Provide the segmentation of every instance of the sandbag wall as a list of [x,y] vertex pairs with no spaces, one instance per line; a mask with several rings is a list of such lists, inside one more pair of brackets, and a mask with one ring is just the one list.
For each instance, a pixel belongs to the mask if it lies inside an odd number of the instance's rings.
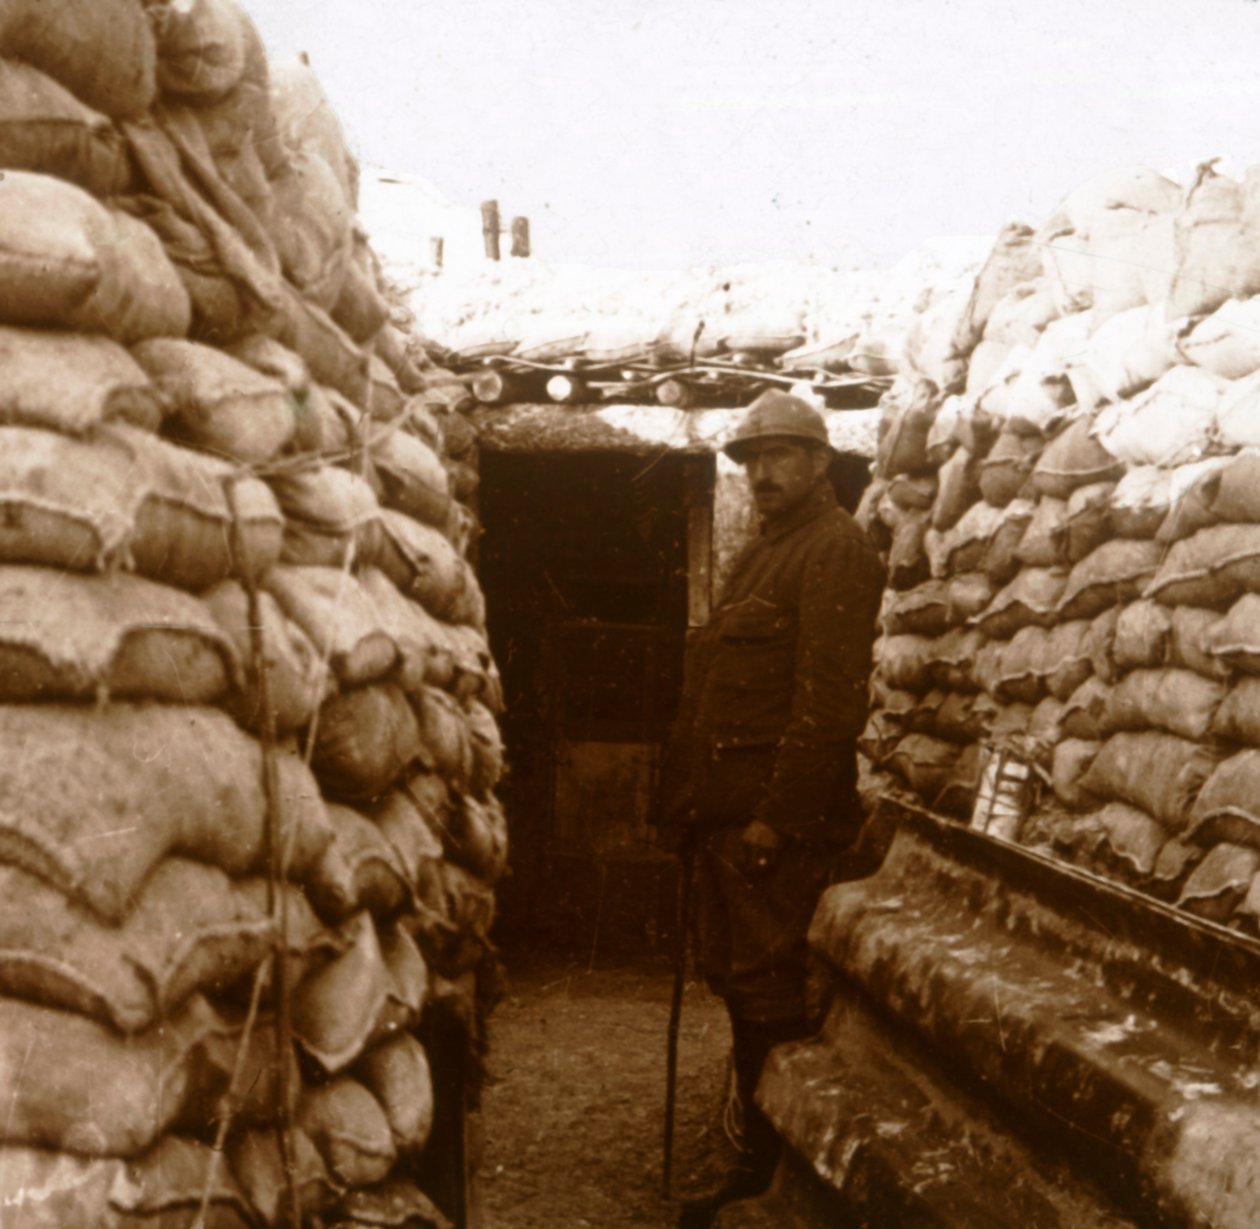
[[1188,191],[1144,168],[1106,175],[1073,193],[1039,231],[1012,225],[1001,236],[968,296],[920,321],[907,343],[908,371],[885,399],[878,469],[861,514],[888,554],[889,574],[865,752],[878,770],[874,786],[972,823],[981,766],[996,749],[1031,767],[1038,789],[1023,825],[998,824],[994,832],[1045,849],[1209,919],[1255,933],[1260,919],[1260,351],[1260,171],[1239,182],[1205,165]]
[[496,881],[504,869],[507,832],[494,790],[501,768],[498,679],[485,641],[482,596],[465,554],[475,534],[466,454],[472,435],[457,410],[462,388],[393,323],[370,249],[354,225],[355,164],[308,68],[271,73],[253,25],[233,0],[143,5],[137,0],[8,0],[0,6],[0,898],[0,1221],[15,1226],[291,1225],[295,1194],[304,1225],[436,1226],[446,1222],[415,1180],[432,1129],[434,1072],[420,1037],[432,1011],[466,1022],[474,1046]]

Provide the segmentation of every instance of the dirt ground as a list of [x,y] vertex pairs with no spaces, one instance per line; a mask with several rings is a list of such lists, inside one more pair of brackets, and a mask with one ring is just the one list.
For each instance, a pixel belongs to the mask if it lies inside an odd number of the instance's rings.
[[[484,1229],[660,1229],[675,1224],[677,1205],[662,1198],[661,1165],[666,1043],[671,977],[667,969],[588,969],[578,962],[509,970],[509,993],[492,1016],[490,1083],[483,1100],[484,1148],[480,1187]],[[698,1192],[718,1177],[733,1156],[720,1126],[729,1039],[727,1020],[720,1002],[692,979],[685,994],[679,1050],[679,1073],[674,1162],[674,1195]]]

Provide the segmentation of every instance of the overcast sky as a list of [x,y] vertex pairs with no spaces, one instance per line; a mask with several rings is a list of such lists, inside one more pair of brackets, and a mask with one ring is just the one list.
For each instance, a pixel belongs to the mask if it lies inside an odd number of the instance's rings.
[[1132,163],[1150,164],[1186,182],[1198,162],[1222,154],[1235,171],[1260,161],[1260,2],[1249,0],[543,0],[244,0],[274,56],[308,52],[362,160],[425,176],[456,202],[499,198],[504,215],[528,214],[542,255],[593,264],[657,266],[782,257],[887,263],[933,235],[991,233],[1012,217],[1038,223],[1067,191],[1100,170]]

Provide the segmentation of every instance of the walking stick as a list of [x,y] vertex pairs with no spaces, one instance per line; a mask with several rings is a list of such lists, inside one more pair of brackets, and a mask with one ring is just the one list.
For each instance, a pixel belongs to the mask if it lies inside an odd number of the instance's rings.
[[679,853],[679,882],[677,896],[677,929],[675,937],[674,974],[667,1038],[666,1093],[665,1105],[662,1178],[664,1199],[671,1199],[672,1158],[677,1078],[677,1055],[686,967],[687,946],[693,887],[693,850],[687,848]]

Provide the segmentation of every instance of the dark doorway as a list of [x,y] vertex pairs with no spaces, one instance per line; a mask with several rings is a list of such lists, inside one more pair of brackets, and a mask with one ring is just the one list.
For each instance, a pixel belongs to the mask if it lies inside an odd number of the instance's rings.
[[713,458],[667,454],[650,457],[617,453],[484,453],[481,459],[480,512],[484,528],[478,566],[487,600],[490,639],[503,679],[506,704],[503,727],[510,771],[501,789],[511,822],[512,874],[500,892],[499,943],[509,952],[517,945],[613,954],[655,947],[669,923],[673,890],[670,860],[658,851],[652,823],[660,749],[677,704],[685,636],[698,566],[706,568]]

